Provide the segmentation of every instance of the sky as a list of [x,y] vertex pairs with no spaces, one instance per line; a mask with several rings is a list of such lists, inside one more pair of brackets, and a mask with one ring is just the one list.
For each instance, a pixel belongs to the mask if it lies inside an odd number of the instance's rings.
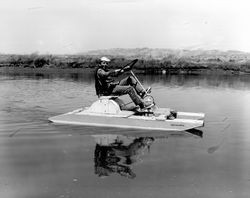
[[249,23],[250,15],[250,2],[247,0],[0,0],[0,53],[13,53],[24,54],[37,52],[38,53],[67,54],[81,53],[91,50],[115,48],[141,48],[145,47],[152,48],[186,49],[194,50],[199,49],[209,50],[214,49],[226,51],[227,50],[237,50],[250,52],[250,27]]

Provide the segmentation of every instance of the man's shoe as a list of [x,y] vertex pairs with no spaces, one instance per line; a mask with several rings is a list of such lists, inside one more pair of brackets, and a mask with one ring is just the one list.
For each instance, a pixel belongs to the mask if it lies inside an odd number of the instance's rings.
[[141,110],[147,110],[153,107],[154,107],[155,104],[154,103],[149,105],[144,105],[143,109],[142,107]]

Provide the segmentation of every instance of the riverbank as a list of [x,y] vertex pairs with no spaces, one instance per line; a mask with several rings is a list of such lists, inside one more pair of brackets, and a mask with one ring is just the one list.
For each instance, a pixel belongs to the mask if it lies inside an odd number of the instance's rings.
[[54,70],[71,70],[78,71],[94,70],[101,56],[108,56],[111,60],[109,68],[120,68],[134,59],[138,59],[138,62],[134,65],[134,69],[141,73],[160,74],[198,74],[202,73],[211,74],[237,74],[250,73],[250,54],[245,52],[231,51],[224,52],[213,50],[207,51],[197,50],[193,51],[185,50],[151,49],[146,48],[140,49],[116,49],[92,51],[84,54],[70,55],[47,55],[31,54],[27,55],[5,54],[0,54],[0,65],[1,71],[5,71],[9,72],[13,70],[21,72],[32,69],[40,71],[43,73],[50,72]]

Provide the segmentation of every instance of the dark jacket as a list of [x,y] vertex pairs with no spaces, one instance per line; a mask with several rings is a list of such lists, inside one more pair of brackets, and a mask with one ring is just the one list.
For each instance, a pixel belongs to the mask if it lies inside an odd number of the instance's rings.
[[98,96],[102,96],[102,95],[106,96],[111,94],[113,90],[117,83],[114,82],[114,79],[110,78],[113,76],[114,77],[118,76],[118,72],[115,70],[110,70],[110,71],[99,66],[96,70],[95,73],[95,85],[96,93]]

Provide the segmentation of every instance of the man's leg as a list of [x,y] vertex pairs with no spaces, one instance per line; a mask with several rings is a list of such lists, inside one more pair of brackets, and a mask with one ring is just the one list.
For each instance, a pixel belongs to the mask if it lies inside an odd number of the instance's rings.
[[112,94],[122,95],[129,94],[130,97],[135,104],[140,106],[142,109],[144,106],[144,104],[142,100],[133,87],[128,85],[126,86],[116,85],[112,92]]
[[130,85],[130,86],[134,87],[134,88],[138,95],[144,94],[145,90],[144,91],[143,86],[142,88],[138,82],[137,84],[137,82],[133,76],[128,76],[130,77],[127,77],[123,79],[119,82],[119,85],[124,86]]

